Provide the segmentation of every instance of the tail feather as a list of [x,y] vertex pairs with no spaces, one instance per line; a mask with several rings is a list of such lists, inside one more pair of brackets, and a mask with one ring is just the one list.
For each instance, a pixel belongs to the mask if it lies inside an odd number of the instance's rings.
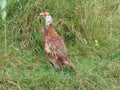
[[74,65],[69,61],[65,61],[64,64],[68,66],[73,70],[76,71],[76,69]]

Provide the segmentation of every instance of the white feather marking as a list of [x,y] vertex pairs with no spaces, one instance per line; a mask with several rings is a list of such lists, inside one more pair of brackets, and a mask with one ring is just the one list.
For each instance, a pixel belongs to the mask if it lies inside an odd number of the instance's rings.
[[48,53],[52,52],[51,51],[50,46],[51,48],[51,45],[47,43],[45,43],[45,51]]
[[53,20],[51,16],[52,15],[49,15],[45,17],[46,23],[46,27],[48,27],[51,23],[52,25]]

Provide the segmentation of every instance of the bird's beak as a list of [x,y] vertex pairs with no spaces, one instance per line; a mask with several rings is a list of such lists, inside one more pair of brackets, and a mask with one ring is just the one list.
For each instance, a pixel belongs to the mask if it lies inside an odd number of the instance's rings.
[[41,16],[43,16],[43,13],[38,14]]

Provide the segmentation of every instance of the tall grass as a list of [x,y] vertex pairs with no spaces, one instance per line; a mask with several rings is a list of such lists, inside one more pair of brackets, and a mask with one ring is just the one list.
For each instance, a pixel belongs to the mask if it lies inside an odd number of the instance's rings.
[[[0,89],[3,90],[51,90],[55,89],[56,90],[113,90],[120,89],[120,74],[119,70],[120,66],[120,34],[120,1],[118,0],[60,0],[7,0],[7,6],[5,10],[7,12],[7,16],[4,22],[1,17],[0,28],[0,60]],[[54,71],[50,65],[44,55],[42,46],[42,42],[44,27],[44,19],[39,16],[39,12],[47,11],[50,12],[53,17],[54,21],[54,26],[56,30],[65,40],[69,56],[71,60],[75,65],[78,70],[77,72],[73,72],[66,67],[59,71]],[[6,51],[8,55],[4,59],[3,51],[5,50],[4,47],[8,48]],[[7,26],[7,34],[5,29],[4,25]],[[8,42],[5,46],[4,42]]]
[[4,43],[5,50],[4,48],[5,55],[6,57],[7,47],[7,42],[6,35],[7,37],[6,30],[6,26],[7,28],[6,23],[6,15],[7,15],[6,11],[7,1],[5,0],[0,0],[0,4],[1,8],[0,7],[1,11],[0,9],[1,14],[1,18],[3,23],[4,29],[4,39],[5,45]]

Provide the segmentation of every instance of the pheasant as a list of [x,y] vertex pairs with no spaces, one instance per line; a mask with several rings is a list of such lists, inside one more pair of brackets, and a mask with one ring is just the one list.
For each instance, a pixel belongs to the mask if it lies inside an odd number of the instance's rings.
[[43,46],[45,54],[45,55],[52,66],[56,69],[61,69],[63,65],[69,66],[71,69],[75,71],[76,69],[72,63],[70,61],[67,54],[66,47],[64,41],[58,34],[55,30],[53,24],[53,20],[51,15],[49,15],[51,14],[47,12],[43,12],[39,14],[39,15],[44,17],[45,21],[46,26],[45,24],[44,34],[43,41]]

